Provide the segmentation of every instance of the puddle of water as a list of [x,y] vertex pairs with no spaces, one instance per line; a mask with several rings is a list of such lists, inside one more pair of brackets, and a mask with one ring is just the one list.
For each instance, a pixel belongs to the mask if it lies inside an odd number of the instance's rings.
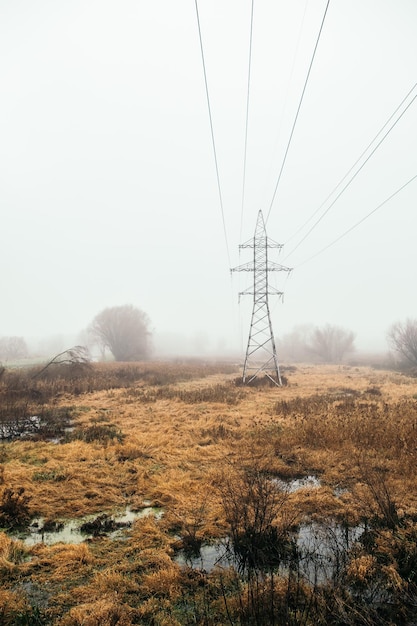
[[[276,484],[283,490],[289,493],[293,493],[301,489],[313,489],[321,487],[322,483],[318,477],[314,475],[309,475],[304,477],[291,480],[274,479],[275,484]],[[334,487],[333,494],[338,498],[349,491],[346,487]]]
[[[0,440],[6,440],[25,439],[34,437],[41,431],[42,425],[42,417],[37,415],[34,415],[11,421],[0,422]],[[53,437],[46,437],[47,440],[53,443],[60,443],[66,435],[74,431],[74,426],[66,426],[63,428],[59,428],[60,433],[59,436]]]
[[24,438],[34,433],[39,429],[41,421],[39,416],[34,415],[8,422],[0,422],[0,439],[4,439],[6,440],[16,438]]
[[[94,536],[94,532],[82,532],[81,527],[83,524],[90,523],[98,519],[101,515],[91,515],[80,519],[67,521],[56,525],[50,529],[44,529],[44,518],[34,519],[27,533],[18,533],[17,537],[24,542],[26,546],[31,546],[41,543],[48,545],[53,545],[57,543],[63,543],[78,544]],[[154,515],[158,520],[163,514],[162,510],[149,506],[139,511],[133,511],[128,508],[122,513],[118,515],[110,516],[106,519],[113,521],[115,525],[119,525],[119,528],[102,534],[112,538],[119,536],[138,519],[145,517],[149,515]]]
[[[309,522],[300,525],[297,532],[292,536],[297,546],[297,564],[302,574],[311,584],[322,583],[331,579],[338,575],[346,560],[348,551],[364,532],[364,527],[360,526],[348,528],[332,520],[327,523]],[[226,539],[201,547],[200,553],[188,554],[182,549],[175,559],[178,564],[198,569],[211,570],[216,566],[228,567],[233,565],[239,569],[239,558],[233,554],[232,544]],[[321,487],[321,480],[316,475],[310,475],[287,481],[280,479],[272,479],[278,488],[290,494],[302,489],[316,489]],[[284,575],[288,571],[288,562],[279,567]],[[340,495],[346,491],[340,489],[335,495]]]
[[292,480],[287,483],[287,488],[291,494],[292,493],[301,489],[310,488],[318,488],[321,486],[321,482],[315,475],[310,475],[305,477]]
[[198,553],[191,553],[181,550],[175,558],[175,560],[180,566],[184,566],[209,572],[217,566],[220,567],[229,567],[234,564],[234,559],[232,555],[229,555],[225,544],[222,540],[215,543],[202,545]]
[[[364,526],[347,528],[333,521],[327,524],[313,523],[302,524],[295,536],[298,553],[297,564],[300,572],[310,584],[320,584],[334,579],[341,571],[345,563],[348,551],[364,532]],[[233,554],[226,538],[215,543],[202,546],[199,553],[190,555],[181,550],[174,560],[180,565],[202,570],[209,572],[217,566],[226,568],[232,566],[239,570],[239,558]],[[282,564],[278,570],[282,575],[288,574],[289,566],[288,562]]]
[[313,475],[309,475],[304,477],[290,480],[274,479],[273,478],[273,482],[281,489],[289,493],[293,493],[301,489],[310,488],[318,488],[322,485],[320,479]]
[[134,511],[128,508],[122,514],[114,516],[115,523],[126,524],[131,524],[138,519],[151,515],[153,515],[156,519],[160,519],[162,517],[163,513],[162,509],[149,506],[147,506],[139,511]]
[[364,526],[347,527],[333,521],[326,524],[314,522],[301,525],[298,532],[297,543],[300,556],[300,565],[301,571],[310,584],[324,583],[330,581],[339,575],[346,562],[348,552],[364,532]]
[[63,433],[61,436],[55,437],[47,440],[52,443],[57,444],[61,443],[65,438],[66,437],[70,435],[75,429],[72,425],[71,427],[67,427],[63,429]]

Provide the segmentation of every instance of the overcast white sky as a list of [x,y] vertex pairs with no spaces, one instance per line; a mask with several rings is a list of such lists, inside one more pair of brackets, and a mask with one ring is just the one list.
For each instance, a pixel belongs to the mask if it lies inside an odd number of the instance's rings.
[[[226,226],[227,246],[217,188],[194,0],[0,0],[0,135],[1,285],[0,334],[33,337],[80,332],[103,307],[132,303],[146,311],[157,334],[178,333],[194,338],[206,336],[213,346],[229,348],[246,344],[252,302],[237,304],[237,292],[245,287],[242,275],[230,275],[229,267],[249,260],[237,246],[252,236],[258,211],[268,212],[327,0],[254,0],[254,12],[245,203],[241,214],[251,0],[198,0]],[[356,331],[358,347],[384,346],[387,327],[398,319],[417,316],[416,181],[333,247],[306,262],[417,174],[416,142],[417,102],[412,105],[334,206],[296,250],[290,254],[310,225],[293,237],[338,183],[417,81],[417,1],[405,0],[330,0],[328,12],[279,187],[267,224],[268,236],[287,245],[277,260],[295,268],[290,278],[275,283],[286,292],[284,304],[273,305],[273,325],[276,336],[290,332],[295,325],[334,323]]]

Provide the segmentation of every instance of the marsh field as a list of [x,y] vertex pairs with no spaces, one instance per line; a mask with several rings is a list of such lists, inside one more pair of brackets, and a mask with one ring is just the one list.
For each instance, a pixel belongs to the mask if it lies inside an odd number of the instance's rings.
[[186,363],[104,364],[4,371],[0,378],[0,624],[9,625],[109,626],[139,624],[166,626],[183,625],[416,624],[417,616],[417,379],[401,373],[354,366],[299,365],[283,367],[285,385],[281,388],[264,385],[241,387],[237,367],[228,363]]

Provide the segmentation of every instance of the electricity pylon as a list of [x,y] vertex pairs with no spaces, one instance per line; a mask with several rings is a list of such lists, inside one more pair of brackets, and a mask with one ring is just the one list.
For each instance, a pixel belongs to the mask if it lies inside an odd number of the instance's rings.
[[272,271],[291,271],[291,269],[268,260],[268,249],[273,248],[281,249],[283,246],[268,238],[266,231],[261,209],[258,214],[254,237],[246,243],[240,245],[239,249],[248,248],[253,248],[253,261],[231,269],[232,272],[253,272],[253,289],[249,288],[238,295],[253,295],[253,308],[248,341],[243,371],[243,383],[248,384],[262,373],[278,386],[282,384],[271,320],[268,299],[268,295],[276,295],[282,297],[283,293],[270,286],[268,282],[268,274]]

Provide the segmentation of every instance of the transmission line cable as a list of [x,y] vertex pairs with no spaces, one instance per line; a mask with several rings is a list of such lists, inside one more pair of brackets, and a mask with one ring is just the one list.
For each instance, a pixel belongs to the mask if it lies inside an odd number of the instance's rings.
[[[293,78],[301,40],[301,36],[303,31],[304,25],[307,9],[308,0],[305,0],[304,9],[302,18],[297,39],[297,41],[292,61],[290,73],[285,92],[283,108],[281,110],[280,119],[277,127],[278,129],[273,151],[273,157],[277,152],[278,140],[281,134],[281,130],[283,121],[287,108],[289,97],[289,93]],[[272,161],[271,161],[267,178],[268,181],[271,176],[272,166]],[[261,204],[264,205],[265,203],[264,198]],[[267,194],[264,192],[264,196]]]
[[330,0],[327,0],[326,6],[319,31],[314,48],[312,56],[305,81],[292,127],[279,173],[270,205],[266,219],[266,223],[268,221],[276,195],[288,154],[291,143],[304,97],[306,89],[315,57],[320,39],[324,24],[330,2]]
[[330,243],[298,265],[295,269],[297,269],[313,259],[334,245],[348,234],[351,232],[386,204],[410,184],[417,179],[417,174],[416,174],[375,208],[343,233]]
[[[417,83],[416,82],[381,128],[347,172],[340,180],[320,205],[304,223],[287,239],[286,244],[300,233],[304,228],[326,204],[347,178],[372,146],[395,115],[399,111],[410,95],[417,87]],[[353,176],[351,181],[353,180]]]
[[224,211],[223,199],[221,189],[219,172],[217,154],[214,132],[211,108],[208,85],[206,67],[203,44],[198,5],[198,1],[195,0],[195,5],[200,47],[203,70],[207,103],[208,109],[213,151],[215,164],[217,183],[220,205],[223,228],[229,264],[229,268],[231,266],[230,255],[227,234]]
[[407,105],[391,126],[383,136],[357,170],[343,187],[328,207],[314,223],[304,236],[292,250],[286,255],[286,260],[298,248],[318,225],[327,214],[344,192],[356,177],[386,138],[403,116],[417,97],[417,93]]
[[241,242],[242,236],[244,205],[245,197],[246,175],[247,153],[248,124],[249,116],[250,89],[251,69],[253,29],[254,0],[252,0],[251,5],[250,35],[249,44],[248,73],[247,87],[246,106],[245,140],[244,147],[243,177],[242,190],[241,212],[240,229],[240,235],[239,239]]

